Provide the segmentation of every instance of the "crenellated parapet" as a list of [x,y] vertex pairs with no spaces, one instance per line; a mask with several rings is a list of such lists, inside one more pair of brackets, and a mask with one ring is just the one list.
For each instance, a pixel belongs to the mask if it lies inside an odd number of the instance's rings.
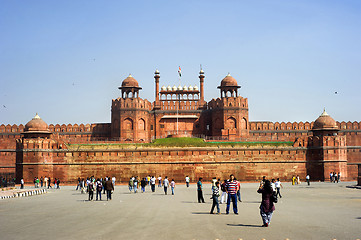
[[125,110],[132,109],[145,110],[149,111],[152,109],[152,105],[148,100],[140,98],[122,98],[118,97],[120,98],[114,99],[112,101],[112,110],[118,109]]
[[210,109],[218,109],[230,107],[247,108],[248,108],[248,100],[249,99],[238,96],[239,97],[235,97],[221,98],[213,99],[207,104],[207,108]]
[[12,124],[14,125],[6,124],[8,125],[1,124],[0,127],[0,135],[6,133],[22,133],[24,130],[25,126],[21,124],[20,125]]
[[[253,131],[270,131],[295,130],[311,130],[313,126],[314,122],[315,121],[309,122],[278,122],[256,121],[251,121],[250,124],[250,130]],[[343,122],[336,122],[340,130],[361,130],[361,122],[354,121],[354,122],[349,121],[347,122],[341,121]]]

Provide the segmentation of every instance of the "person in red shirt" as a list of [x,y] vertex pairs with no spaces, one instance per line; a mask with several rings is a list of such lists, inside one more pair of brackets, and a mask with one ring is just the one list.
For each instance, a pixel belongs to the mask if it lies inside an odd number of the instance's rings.
[[229,214],[230,203],[232,200],[233,204],[233,212],[238,215],[237,200],[237,195],[238,185],[233,174],[230,175],[230,179],[227,183],[226,188],[228,194],[227,201],[226,214]]

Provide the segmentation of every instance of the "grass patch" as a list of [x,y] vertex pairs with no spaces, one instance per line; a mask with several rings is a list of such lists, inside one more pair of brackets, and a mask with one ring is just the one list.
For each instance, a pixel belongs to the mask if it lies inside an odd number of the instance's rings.
[[77,148],[88,149],[117,149],[121,148],[150,147],[211,147],[258,147],[285,147],[292,146],[293,142],[240,142],[206,142],[201,138],[193,138],[185,137],[183,138],[168,138],[156,139],[151,143],[99,143],[77,144],[67,144],[68,148],[73,149]]

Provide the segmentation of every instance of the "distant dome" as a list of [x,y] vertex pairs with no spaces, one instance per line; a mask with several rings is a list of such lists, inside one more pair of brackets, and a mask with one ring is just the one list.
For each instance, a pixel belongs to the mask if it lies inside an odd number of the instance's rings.
[[185,85],[184,84],[183,90],[186,91],[188,90],[188,87]]
[[168,85],[167,90],[170,91],[172,90],[172,87]]
[[164,86],[162,86],[161,89],[162,91],[166,91],[167,88]]
[[179,85],[177,90],[181,90],[180,91],[183,89],[181,85]]
[[188,88],[189,91],[193,91],[193,86],[190,85]]
[[50,133],[49,127],[48,127],[47,123],[46,123],[41,119],[37,113],[36,113],[35,117],[26,124],[24,130],[25,133]]
[[315,121],[312,129],[315,130],[337,130],[338,128],[336,121],[329,115],[328,115],[326,111],[324,110],[323,112]]
[[196,86],[194,86],[194,90],[197,91],[198,91],[198,87]]
[[221,81],[221,87],[232,86],[232,87],[234,86],[238,86],[238,84],[236,80],[229,74]]
[[138,81],[132,77],[133,76],[129,74],[129,76],[125,79],[124,79],[122,83],[122,87],[139,87]]
[[178,88],[174,85],[172,89],[174,91],[178,90],[176,89]]

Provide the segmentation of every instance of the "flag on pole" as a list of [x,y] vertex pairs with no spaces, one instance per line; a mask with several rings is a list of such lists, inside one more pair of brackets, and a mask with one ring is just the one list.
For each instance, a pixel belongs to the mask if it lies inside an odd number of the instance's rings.
[[179,69],[178,71],[180,78],[181,76],[181,67],[179,65]]

